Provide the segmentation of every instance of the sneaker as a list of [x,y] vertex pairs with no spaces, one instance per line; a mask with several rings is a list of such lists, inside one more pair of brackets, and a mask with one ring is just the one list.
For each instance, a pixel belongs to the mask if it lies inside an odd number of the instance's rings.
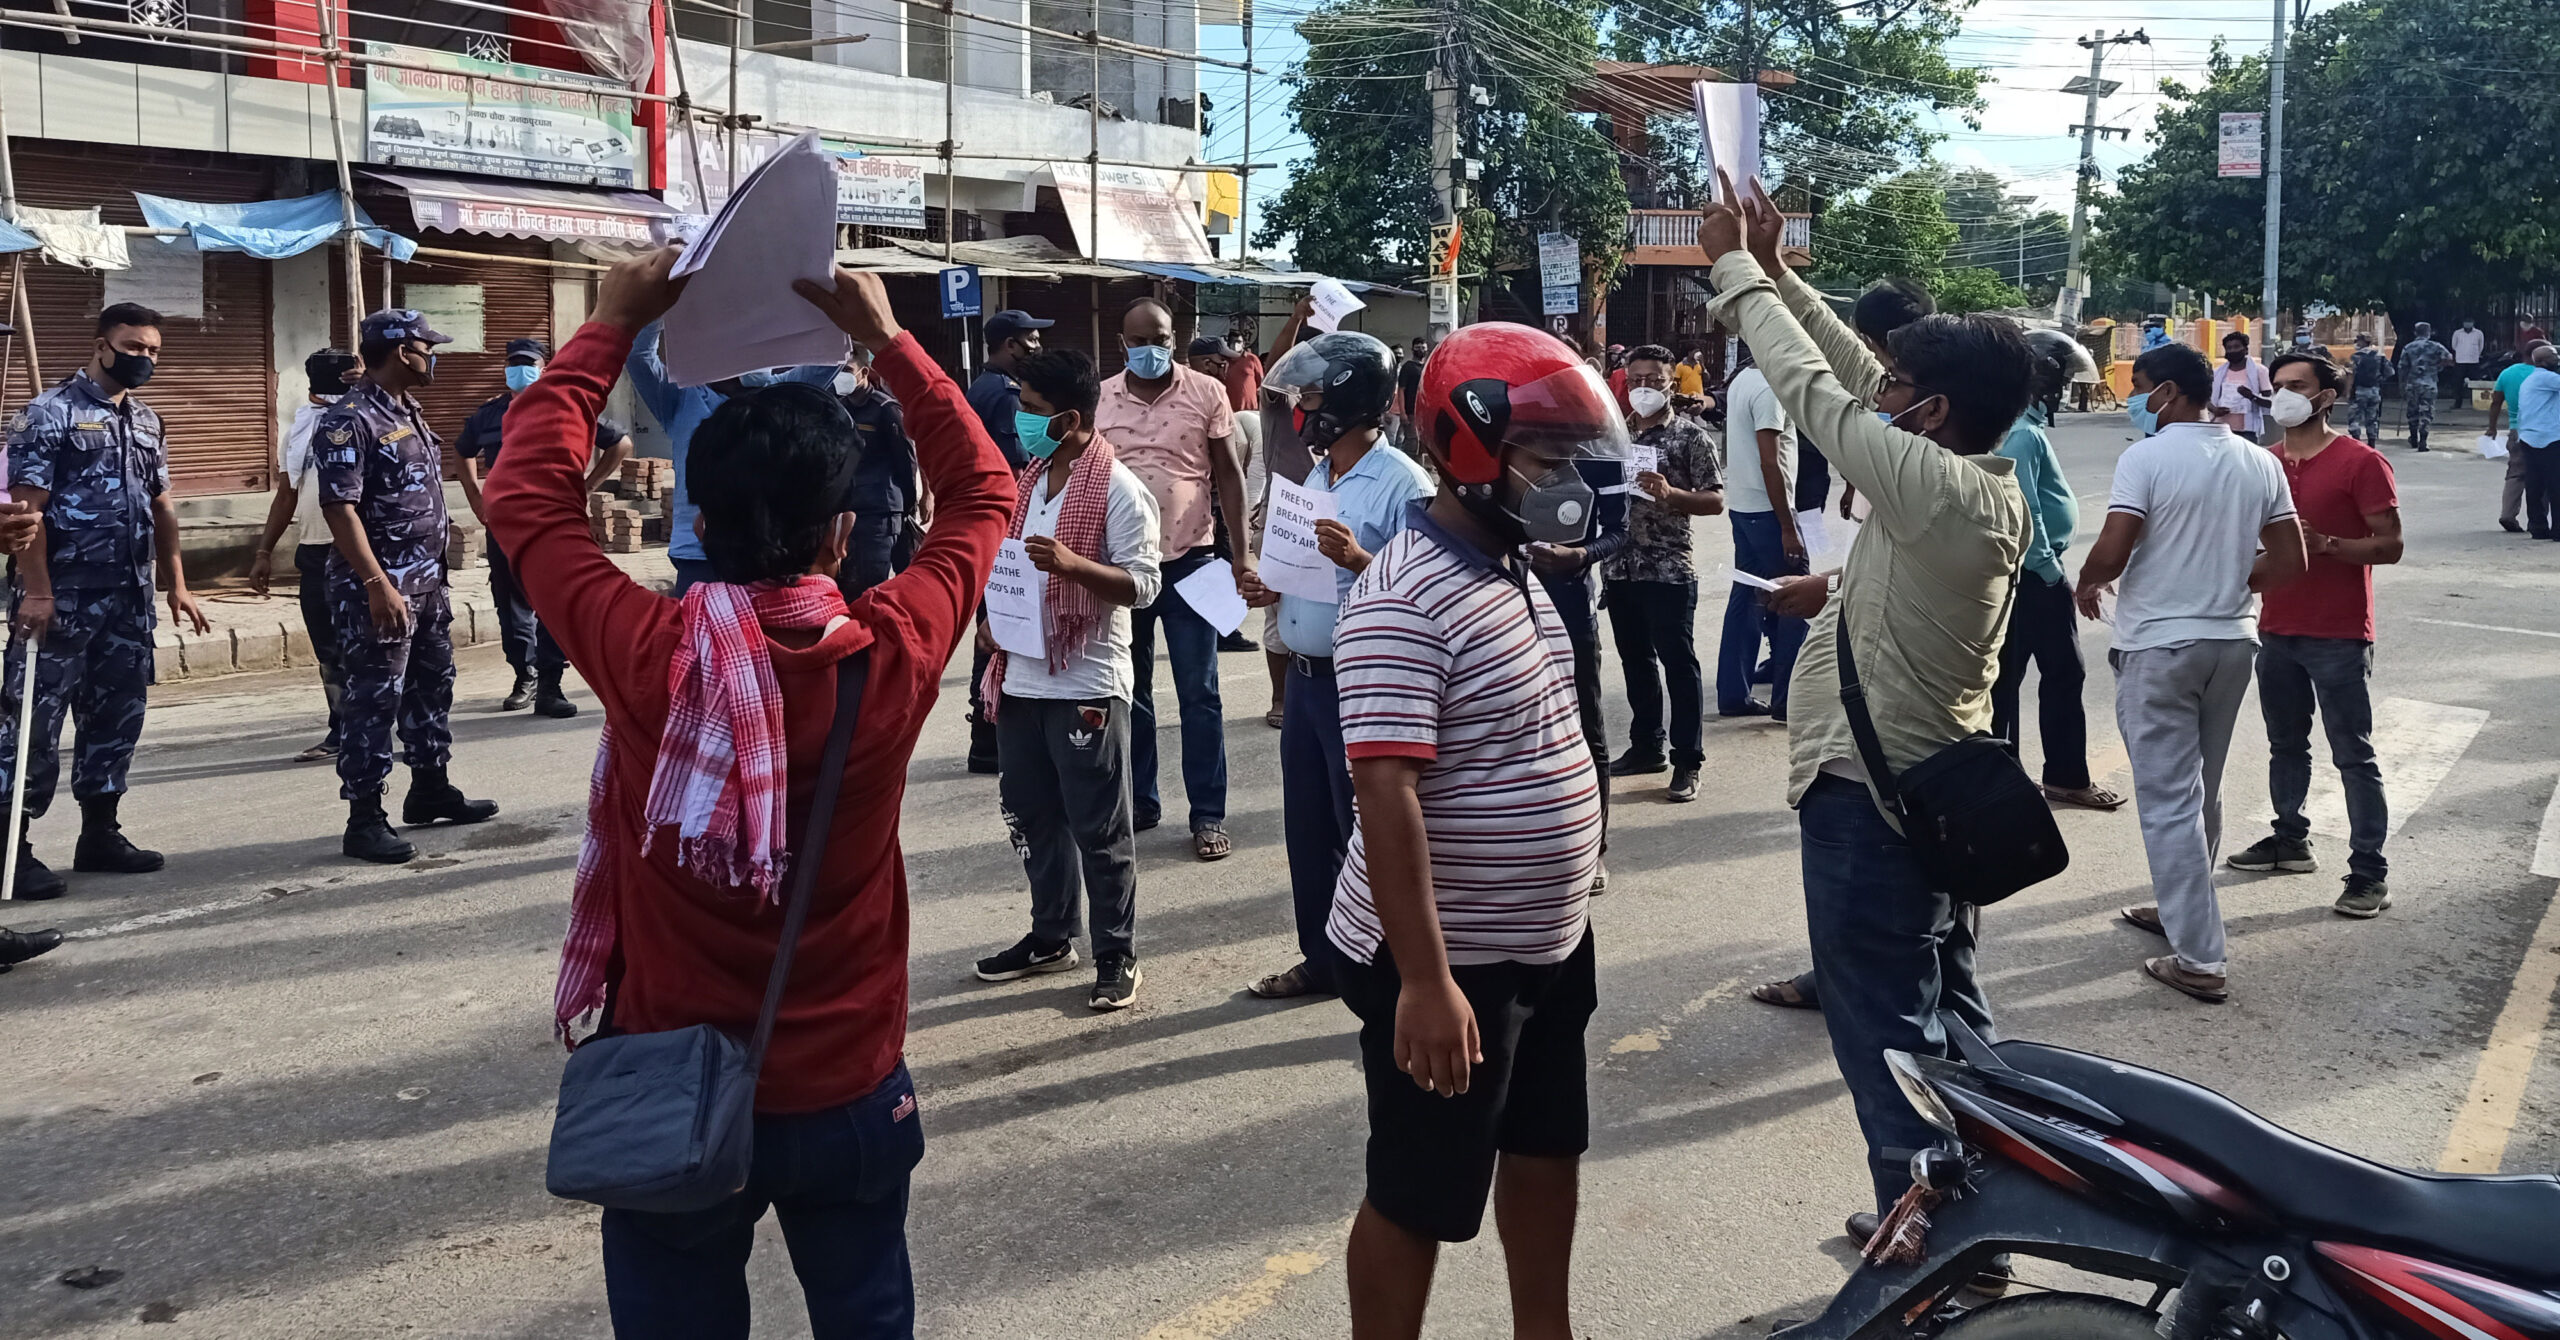
[[1673,803],[1683,803],[1694,802],[1699,796],[1699,767],[1692,764],[1675,768],[1666,795],[1666,800]]
[[2340,915],[2358,919],[2370,919],[2377,916],[2391,905],[2392,900],[2385,881],[2357,874],[2350,874],[2345,879],[2343,892],[2333,905],[2333,911]]
[[1609,874],[1604,859],[1597,864],[1594,875],[1588,889],[1589,896],[1597,896],[1607,893],[1609,886]]
[[2308,841],[2269,836],[2227,859],[2227,865],[2237,870],[2259,872],[2307,873],[2318,869]]
[[1018,943],[1005,951],[976,961],[974,972],[980,980],[995,982],[1015,980],[1033,975],[1060,972],[1075,968],[1080,961],[1071,941],[1045,945],[1033,935],[1025,935]]
[[1120,1010],[1130,1006],[1144,977],[1134,956],[1118,953],[1098,954],[1096,982],[1089,999],[1089,1006],[1096,1010]]
[[1608,774],[1613,777],[1624,777],[1657,774],[1667,770],[1670,766],[1666,758],[1658,752],[1631,747],[1608,765]]
[[1771,709],[1768,703],[1757,700],[1747,700],[1741,707],[1731,710],[1719,709],[1719,716],[1726,718],[1737,718],[1767,716],[1771,714]]

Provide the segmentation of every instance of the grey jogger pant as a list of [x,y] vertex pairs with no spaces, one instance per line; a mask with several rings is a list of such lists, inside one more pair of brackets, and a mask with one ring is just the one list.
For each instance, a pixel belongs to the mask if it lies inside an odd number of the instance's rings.
[[999,797],[1025,844],[1025,864],[1032,891],[1032,933],[1048,944],[1073,940],[1090,906],[1091,948],[1097,960],[1105,953],[1133,954],[1135,910],[1134,832],[1129,772],[1130,744],[1129,703],[1124,699],[1051,700],[1003,695],[995,729],[1001,766]]
[[2257,644],[2251,639],[2211,639],[2143,650],[2110,652],[2117,679],[2117,718],[2133,774],[2140,822],[2159,915],[2179,964],[2193,972],[2219,975],[2225,972],[2225,937],[2212,878],[2222,831],[2220,784],[2239,709],[2252,677]]

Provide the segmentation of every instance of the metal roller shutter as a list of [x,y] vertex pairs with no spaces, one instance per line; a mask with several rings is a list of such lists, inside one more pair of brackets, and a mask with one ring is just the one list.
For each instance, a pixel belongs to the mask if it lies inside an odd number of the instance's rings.
[[[480,262],[426,258],[395,267],[395,301],[404,301],[407,285],[476,286],[482,290],[484,352],[439,354],[436,381],[417,394],[430,426],[448,444],[448,478],[455,467],[449,449],[472,410],[504,390],[505,341],[527,336],[549,342],[553,327],[552,284],[556,273],[548,267],[495,260]],[[536,240],[428,233],[425,245],[490,254],[549,259],[550,244]],[[352,347],[344,329],[343,270],[333,269],[333,328],[342,347]],[[381,306],[381,263],[370,259],[364,276],[368,311]]]
[[[158,370],[141,396],[165,421],[174,491],[193,494],[257,490],[272,487],[275,413],[268,264],[242,254],[206,255],[204,318],[169,320]],[[272,174],[265,168],[175,151],[13,141],[13,165],[21,198],[37,207],[101,207],[104,222],[139,225],[144,221],[129,191],[102,188],[106,180],[149,181],[154,192],[200,201],[230,202],[269,198]],[[28,291],[46,381],[57,380],[90,359],[104,283],[101,273],[29,260]],[[0,299],[5,299],[6,271],[0,268]],[[161,245],[137,236],[133,246]],[[11,385],[13,399],[24,385]]]

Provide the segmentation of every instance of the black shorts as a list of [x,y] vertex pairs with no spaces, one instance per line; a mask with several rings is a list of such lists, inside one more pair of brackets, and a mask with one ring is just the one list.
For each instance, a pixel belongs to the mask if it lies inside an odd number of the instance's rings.
[[1476,1016],[1484,1060],[1473,1067],[1467,1092],[1447,1098],[1426,1090],[1396,1066],[1393,1035],[1401,980],[1384,944],[1372,964],[1340,964],[1342,999],[1361,1020],[1360,1041],[1368,1098],[1367,1201],[1389,1220],[1415,1234],[1446,1242],[1468,1241],[1479,1232],[1499,1152],[1538,1157],[1577,1157],[1589,1147],[1585,1030],[1596,1007],[1595,950],[1588,930],[1578,947],[1561,963],[1539,965],[1510,962],[1452,967],[1453,977]]

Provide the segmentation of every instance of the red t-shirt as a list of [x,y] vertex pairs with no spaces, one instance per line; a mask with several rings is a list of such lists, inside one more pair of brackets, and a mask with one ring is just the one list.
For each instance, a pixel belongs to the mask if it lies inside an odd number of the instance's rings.
[[[2374,533],[2365,518],[2397,506],[2395,479],[2383,454],[2351,436],[2340,435],[2314,456],[2300,462],[2287,457],[2280,442],[2271,448],[2283,465],[2300,522],[2306,529],[2343,539],[2363,539]],[[2263,633],[2372,642],[2375,636],[2372,567],[2314,554],[2301,578],[2264,595],[2260,626]]]
[[[834,709],[837,662],[867,646],[869,678],[822,869],[757,1091],[758,1111],[788,1113],[837,1107],[871,1091],[903,1054],[908,988],[908,901],[897,826],[909,758],[953,651],[974,610],[1009,520],[1015,489],[1007,465],[956,387],[904,333],[875,359],[874,370],[903,405],[919,466],[937,502],[935,521],[909,568],[851,602],[847,621],[807,648],[766,643],[783,701],[792,823],[805,817]],[[484,489],[491,531],[513,562],[540,617],[601,701],[614,736],[618,810],[604,817],[600,838],[617,848],[615,1025],[629,1031],[667,1031],[705,1022],[747,1036],[756,1021],[777,946],[782,910],[747,893],[707,884],[676,862],[677,842],[662,839],[642,856],[643,811],[669,709],[668,670],[683,623],[679,604],[630,580],[590,538],[583,476],[593,447],[593,423],[631,348],[632,331],[592,321],[581,329],[505,416],[503,452]]]
[[1265,371],[1263,363],[1253,351],[1245,350],[1229,358],[1224,380],[1233,412],[1259,410],[1260,387]]

